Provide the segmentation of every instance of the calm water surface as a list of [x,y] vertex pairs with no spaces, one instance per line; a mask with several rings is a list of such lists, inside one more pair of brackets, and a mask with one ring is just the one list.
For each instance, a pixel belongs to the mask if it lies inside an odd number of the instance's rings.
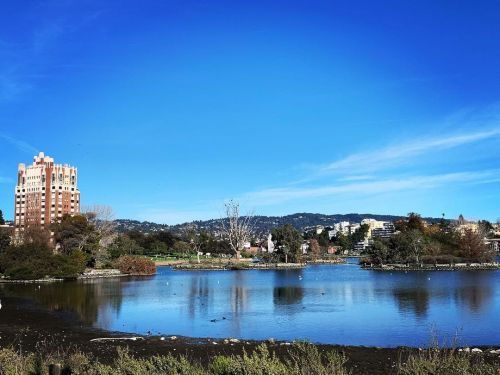
[[74,311],[83,323],[105,329],[144,334],[148,333],[200,337],[262,339],[273,338],[282,340],[305,339],[314,342],[372,346],[427,345],[432,334],[449,340],[458,335],[462,345],[500,345],[500,271],[418,272],[382,272],[361,270],[354,259],[350,259],[349,264],[337,266],[325,265],[311,266],[301,270],[204,271],[174,271],[167,267],[159,267],[157,276],[145,278],[109,279],[70,282],[38,286],[28,285],[0,285],[0,294],[31,298],[48,309]]

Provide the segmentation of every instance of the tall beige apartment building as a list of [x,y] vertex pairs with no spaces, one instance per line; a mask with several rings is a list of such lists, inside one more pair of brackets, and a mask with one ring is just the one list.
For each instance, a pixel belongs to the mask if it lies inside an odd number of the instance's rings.
[[37,156],[35,156],[32,165],[26,166],[23,163],[19,164],[17,185],[15,192],[15,199],[14,222],[16,230],[21,230],[30,225],[39,225],[43,226],[48,225],[56,220],[66,214],[73,215],[78,214],[80,210],[80,193],[77,186],[77,168],[64,164],[55,164],[53,158],[46,156],[42,152]]

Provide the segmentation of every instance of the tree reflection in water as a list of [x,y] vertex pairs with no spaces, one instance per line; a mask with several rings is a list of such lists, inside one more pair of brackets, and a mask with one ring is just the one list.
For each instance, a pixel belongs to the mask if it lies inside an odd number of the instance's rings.
[[95,325],[99,320],[99,325],[103,328],[107,327],[110,320],[105,317],[109,314],[119,315],[122,302],[122,282],[115,280],[96,279],[94,280],[70,281],[44,284],[2,284],[2,292],[6,295],[14,297],[32,300],[39,304],[43,307],[53,311],[64,311],[76,313],[81,322],[88,325]]
[[461,282],[459,283],[460,287],[455,289],[454,297],[457,304],[463,304],[467,305],[470,311],[474,313],[479,312],[492,302],[493,294],[493,285],[494,281],[492,277],[493,273],[490,271],[466,271],[457,273]]
[[275,285],[273,289],[273,302],[276,307],[296,306],[301,304],[304,296],[304,288],[302,287],[303,279],[303,269],[293,269],[291,270],[286,270],[275,272]]
[[196,317],[196,312],[199,311],[201,315],[208,315],[208,308],[211,301],[211,291],[213,294],[213,286],[210,285],[209,277],[206,275],[195,275],[197,276],[190,279],[190,284],[188,296],[188,310],[190,318],[194,320]]
[[433,273],[429,275],[419,273],[410,275],[405,273],[405,281],[404,285],[392,288],[392,294],[397,303],[399,310],[406,313],[412,313],[418,318],[425,318],[428,312],[429,306],[437,306],[453,301],[459,310],[461,306],[466,306],[473,313],[478,313],[491,303],[494,296],[494,272],[488,271],[451,271],[450,273],[446,272]]
[[429,300],[430,296],[429,291],[426,286],[420,286],[413,288],[395,288],[393,291],[393,295],[398,305],[399,310],[406,313],[414,313],[416,317],[421,318],[425,318],[429,307]]

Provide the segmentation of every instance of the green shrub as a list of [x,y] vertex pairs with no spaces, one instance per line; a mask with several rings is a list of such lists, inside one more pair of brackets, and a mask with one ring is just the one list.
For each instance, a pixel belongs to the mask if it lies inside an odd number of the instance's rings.
[[235,372],[238,367],[237,361],[234,357],[220,356],[216,356],[210,365],[209,370],[211,374],[216,375],[220,375],[231,374]]
[[47,277],[60,277],[64,278],[75,277],[85,270],[86,255],[79,251],[73,251],[70,255],[54,254],[47,246],[30,243],[17,246],[11,246],[4,252],[0,255],[0,272],[6,276],[13,279],[24,279],[29,280]]
[[250,356],[245,351],[242,356],[220,357],[216,357],[214,361],[210,366],[210,372],[214,375],[285,375],[294,374],[288,366],[277,358],[275,354],[271,354],[265,344],[261,344]]
[[482,356],[461,352],[454,349],[447,350],[429,349],[423,351],[417,355],[410,355],[407,361],[399,364],[398,369],[398,374],[403,375],[498,375],[500,372],[499,368],[493,364],[485,363]]
[[344,355],[331,351],[324,353],[320,352],[317,346],[309,343],[297,343],[291,348],[290,352],[291,360],[288,361],[289,367],[294,368],[297,375],[328,375],[332,374],[339,375],[346,375],[350,373],[344,368],[347,361]]
[[156,267],[155,262],[149,259],[143,257],[121,256],[114,263],[115,267],[119,269],[122,273],[126,274],[137,275],[154,275],[156,272]]
[[188,359],[182,356],[178,358],[174,357],[171,354],[166,356],[154,356],[147,360],[147,366],[148,374],[157,375],[169,374],[174,375],[206,375],[206,371],[199,366],[195,364],[190,363]]
[[251,255],[253,254],[247,251],[242,251],[241,253],[241,257],[244,258],[252,258],[253,255]]
[[232,263],[232,262],[228,264],[227,268],[231,270],[242,270],[250,268],[250,265],[246,263]]

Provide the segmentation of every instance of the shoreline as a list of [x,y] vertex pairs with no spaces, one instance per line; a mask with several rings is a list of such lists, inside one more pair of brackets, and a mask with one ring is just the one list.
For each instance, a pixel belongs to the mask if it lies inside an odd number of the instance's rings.
[[438,264],[426,265],[424,264],[419,266],[417,265],[395,264],[380,265],[360,264],[361,269],[365,270],[382,271],[409,271],[413,272],[424,271],[469,271],[500,270],[500,263],[473,263],[469,264],[463,263],[458,264]]
[[212,271],[212,270],[226,271],[253,270],[265,270],[288,269],[303,269],[308,265],[304,263],[234,263],[217,264],[197,263],[185,263],[183,264],[178,264],[171,267],[175,270],[196,271]]
[[[210,263],[191,263],[183,261],[161,261],[155,262],[156,267],[170,267],[174,270],[185,271],[233,271],[256,270],[273,270],[304,269],[311,265],[343,265],[347,263],[344,258],[310,261],[303,263],[252,263],[246,260],[239,263],[226,263],[222,264]],[[357,264],[361,269],[365,270],[380,271],[384,272],[391,271],[408,272],[443,271],[491,271],[500,270],[500,263],[460,263],[452,265],[450,264],[421,265],[391,264],[377,265],[367,264]],[[136,276],[150,277],[156,275],[134,274],[125,274],[116,269],[93,269],[73,278],[48,278],[28,280],[26,279],[11,279],[0,277],[0,284],[17,284],[46,283],[63,282],[73,280],[87,280],[109,278],[138,277]]]

